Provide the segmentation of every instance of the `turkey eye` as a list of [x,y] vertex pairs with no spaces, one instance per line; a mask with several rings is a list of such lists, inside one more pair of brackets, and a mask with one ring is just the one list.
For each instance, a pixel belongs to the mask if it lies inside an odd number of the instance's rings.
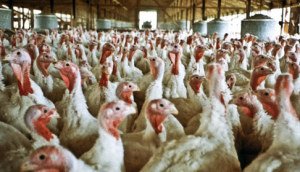
[[66,63],[66,66],[69,66],[69,63]]
[[200,78],[196,77],[194,78],[198,79]]
[[152,61],[155,61],[155,59],[152,59]]
[[164,105],[162,104],[160,104],[160,107],[164,107]]
[[264,68],[259,69],[262,70],[264,70]]
[[230,78],[231,82],[233,79],[234,78]]
[[42,153],[39,157],[40,160],[45,160],[46,156],[43,154]]
[[44,57],[49,58],[49,56],[47,55]]
[[22,53],[18,51],[17,54],[18,55],[20,56],[21,54]]
[[45,109],[44,112],[45,113],[49,112]]
[[270,94],[267,92],[265,92],[264,95],[267,96]]
[[239,97],[240,100],[243,100],[243,97]]
[[261,56],[261,58],[264,58],[264,56]]
[[118,107],[114,108],[118,111],[121,109]]
[[129,85],[129,89],[130,88],[133,86]]

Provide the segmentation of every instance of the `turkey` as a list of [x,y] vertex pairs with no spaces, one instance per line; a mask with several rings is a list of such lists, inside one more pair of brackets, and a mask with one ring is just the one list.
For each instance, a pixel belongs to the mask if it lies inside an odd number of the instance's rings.
[[49,52],[41,52],[39,56],[37,57],[33,63],[33,67],[34,75],[35,75],[34,79],[37,83],[42,89],[46,97],[50,99],[54,102],[60,101],[65,90],[66,89],[64,84],[60,79],[56,78],[55,78],[49,73],[48,69],[52,63],[56,63],[56,58]]
[[300,115],[300,100],[299,102],[300,94],[300,68],[299,64],[298,64],[294,62],[288,62],[288,71],[292,76],[293,77],[294,89],[293,93],[291,97],[291,101],[298,115]]
[[137,46],[133,45],[132,45],[128,53],[128,57],[123,60],[122,59],[123,73],[123,77],[127,79],[127,80],[131,80],[136,81],[143,77],[143,74],[141,70],[136,67],[135,66],[135,59],[141,52],[141,57],[143,52],[139,50]]
[[[274,120],[270,118],[272,117],[266,113],[261,103],[257,98],[256,96],[248,92],[243,92],[238,94],[237,94],[235,98],[231,101],[235,104],[239,106],[243,110],[244,114],[248,116],[253,119],[253,123],[254,137],[258,138],[259,141],[262,146],[261,151],[263,152],[267,150],[271,144],[273,140],[272,136],[273,132]],[[251,141],[251,139],[250,138],[247,142]],[[254,149],[252,144],[252,149]],[[248,150],[250,149],[249,147]]]
[[93,146],[95,142],[98,137],[98,129],[97,120],[89,113],[85,98],[82,91],[81,80],[80,72],[78,66],[71,62],[60,61],[54,65],[59,71],[66,85],[67,89],[64,95],[62,100],[55,104],[62,118],[62,122],[63,126],[59,137],[61,144],[65,146],[69,149],[78,157],[88,150]]
[[164,125],[165,121],[173,114],[177,114],[178,112],[174,105],[166,99],[153,99],[147,104],[146,117],[146,129],[140,132],[130,133],[122,135],[123,145],[124,143],[124,149],[125,163],[126,171],[139,171],[147,162],[153,153],[155,149],[159,147],[162,143],[166,141],[166,129]]
[[51,144],[54,145],[59,145],[59,141],[56,135],[55,135],[47,128],[47,124],[49,123],[52,118],[57,118],[59,117],[55,109],[52,109],[44,105],[34,105],[30,107],[29,107],[25,114],[24,118],[26,126],[30,129],[31,133],[31,135],[34,141],[32,144],[33,149],[36,149],[42,146]]
[[79,158],[94,168],[98,171],[111,171],[118,172],[125,171],[124,162],[123,145],[118,131],[118,127],[120,124],[127,116],[136,112],[135,108],[131,106],[123,101],[116,101],[112,102],[106,103],[101,106],[99,111],[98,118],[99,127],[98,131],[99,133],[99,137],[95,143],[95,144],[89,151],[85,153]]
[[89,172],[96,172],[96,170],[93,170],[90,166],[86,165],[83,161],[79,160],[68,150],[62,147],[58,146],[53,146],[47,145],[49,146],[43,146],[31,153],[27,160],[23,162],[21,167],[20,170],[21,172],[36,171],[61,171],[76,172],[80,171]]
[[21,133],[15,128],[11,125],[1,122],[0,123],[0,140],[1,138],[0,147],[0,151],[2,156],[0,158],[0,167],[1,171],[10,172],[12,172],[19,171],[22,163],[28,155],[32,149],[30,140],[28,139]]
[[[273,132],[274,138],[272,144],[268,150],[253,161],[250,165],[246,167],[245,172],[250,172],[255,171],[259,172],[268,171],[296,171],[300,168],[299,149],[300,138],[299,131],[300,129],[299,120],[290,100],[290,96],[292,95],[294,85],[293,84],[293,80],[291,75],[287,74],[282,74],[277,77],[275,88],[276,98],[280,111],[278,118],[275,123],[275,126]],[[289,135],[285,134],[289,132]]]
[[109,79],[112,73],[113,69],[113,63],[110,61],[106,61],[108,62],[104,62],[101,66],[101,73],[99,83],[92,85],[88,88],[86,89],[85,94],[86,99],[89,110],[94,117],[96,117],[98,113],[99,109],[103,103],[112,101],[117,99],[116,94],[116,89],[118,84],[116,83],[111,82]]
[[[187,87],[188,93],[188,98],[186,99],[182,98],[170,99],[171,102],[174,103],[177,108],[179,112],[179,114],[175,116],[183,126],[183,127],[187,127],[189,128],[193,127],[192,125],[188,125],[189,120],[193,119],[193,117],[202,111],[202,99],[204,100],[207,98],[203,90],[203,86],[202,83],[204,82],[205,78],[204,76],[200,76],[196,74],[191,76],[190,77],[189,82]],[[185,128],[186,133],[190,129]]]
[[[10,56],[10,64],[13,70],[14,75],[17,79],[17,86],[14,84],[8,87],[6,87],[6,91],[9,92],[9,97],[8,95],[9,100],[2,103],[0,111],[1,117],[0,115],[0,120],[14,126],[24,134],[28,137],[30,133],[28,129],[25,125],[24,120],[25,111],[32,105],[37,104],[41,104],[46,105],[54,109],[54,104],[44,96],[41,89],[34,81],[30,79],[30,75],[31,59],[29,54],[23,49],[16,49]],[[52,120],[50,123],[51,132],[52,131],[57,134],[58,133],[57,124],[57,120]]]
[[186,88],[184,84],[185,72],[185,68],[183,64],[181,62],[181,58],[182,54],[181,52],[180,45],[174,45],[172,50],[168,53],[169,60],[171,61],[171,67],[169,67],[170,73],[167,73],[165,76],[165,82],[166,86],[164,89],[164,97],[169,98],[177,98],[181,97],[182,98],[186,98],[187,96],[187,92]]
[[[122,100],[137,110],[137,106],[134,100],[133,92],[139,91],[139,87],[135,84],[131,82],[121,82],[118,86],[116,90],[116,94],[118,98],[118,99]],[[119,128],[122,132],[126,133],[131,132],[132,127],[136,118],[137,118],[138,113],[136,111],[136,113],[126,117],[121,124]]]
[[[141,109],[140,113],[138,117],[135,121],[133,127],[133,131],[136,132],[144,130],[146,127],[146,111],[149,101],[162,98],[163,90],[163,84],[162,86],[164,67],[164,63],[162,59],[158,58],[150,58],[150,67],[151,73],[154,79],[151,83],[147,89],[146,93],[146,97]],[[170,116],[166,122],[165,124],[167,133],[167,140],[177,139],[183,136],[184,134],[184,130],[182,126],[178,120],[173,116]]]
[[219,64],[212,64],[208,66],[208,74],[207,78],[210,78],[209,83],[209,105],[203,110],[207,112],[201,118],[201,125],[194,136],[187,136],[180,139],[172,141],[161,147],[155,152],[147,164],[143,168],[141,171],[145,172],[150,171],[210,171],[241,171],[240,165],[235,148],[234,147],[233,134],[229,126],[225,117],[226,111],[224,104],[222,102],[222,94],[221,96],[222,87],[219,83],[221,79],[225,79],[224,71]]

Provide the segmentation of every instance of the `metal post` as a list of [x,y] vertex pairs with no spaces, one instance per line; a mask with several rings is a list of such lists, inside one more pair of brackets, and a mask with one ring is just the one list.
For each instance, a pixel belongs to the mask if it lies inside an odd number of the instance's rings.
[[196,4],[194,3],[193,2],[192,15],[192,25],[194,25],[195,21],[196,8]]
[[54,0],[50,0],[50,10],[51,14],[54,14]]
[[14,19],[14,15],[13,4],[13,0],[8,0],[8,6],[10,10],[11,8],[11,26],[12,30],[13,28],[14,24],[13,26]]
[[250,18],[251,6],[251,0],[247,0],[246,13],[246,17],[247,19]]
[[75,22],[76,16],[76,0],[72,0],[72,6],[73,18]]
[[217,14],[217,19],[220,19],[221,15],[221,0],[218,0]]
[[202,0],[202,19],[203,21],[206,20],[206,14],[204,13],[206,13],[205,9],[206,11],[206,0]]

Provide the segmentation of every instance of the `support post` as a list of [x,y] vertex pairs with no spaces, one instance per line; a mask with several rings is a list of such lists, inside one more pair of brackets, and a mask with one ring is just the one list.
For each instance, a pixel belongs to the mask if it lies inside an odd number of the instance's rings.
[[50,10],[51,14],[54,14],[54,0],[50,0]]
[[192,26],[194,26],[195,20],[196,9],[196,5],[197,4],[193,3],[192,14]]
[[11,26],[12,30],[13,28],[14,24],[13,26],[14,19],[14,15],[13,4],[13,0],[8,0],[8,6],[10,10],[11,8]]
[[247,19],[250,18],[251,6],[251,0],[247,0],[246,13],[246,17]]
[[221,0],[218,0],[217,14],[217,19],[220,19],[221,15],[221,2],[222,4]]
[[206,20],[206,0],[202,0],[202,19],[203,21]]

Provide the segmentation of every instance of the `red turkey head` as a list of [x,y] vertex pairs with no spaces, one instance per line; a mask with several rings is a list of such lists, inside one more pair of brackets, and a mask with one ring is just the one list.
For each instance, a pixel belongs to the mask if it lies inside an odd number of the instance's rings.
[[229,102],[235,104],[240,108],[243,113],[249,117],[253,118],[255,114],[258,110],[254,105],[253,103],[254,97],[255,96],[248,92],[241,92],[243,93],[239,93],[233,97],[233,99]]
[[292,76],[289,74],[282,74],[277,77],[277,78],[275,86],[275,91],[277,99],[283,99],[285,97],[289,97],[291,96],[294,89],[294,86]]
[[274,47],[274,43],[272,42],[266,42],[264,45],[265,51],[268,52]]
[[121,123],[128,115],[136,113],[136,111],[134,107],[129,104],[128,104],[123,101],[114,101],[112,102],[106,103],[102,105],[99,111],[98,118],[98,120],[101,126],[109,133],[118,140],[120,138],[120,134],[119,133],[118,128]]
[[109,43],[105,43],[103,46],[102,50],[102,54],[100,60],[100,64],[103,64],[110,55],[113,54],[114,50],[115,52],[115,49],[113,45]]
[[70,92],[72,92],[76,83],[76,79],[81,78],[80,75],[79,68],[74,63],[65,61],[59,61],[59,62],[55,64],[55,68],[57,68],[58,69],[60,74],[62,78],[65,83],[66,86]]
[[260,102],[261,102],[265,110],[271,115],[273,119],[276,119],[278,117],[279,113],[278,105],[277,104],[276,99],[275,90],[270,88],[265,88],[267,89],[262,89],[255,91],[255,94]]
[[262,51],[262,47],[260,45],[256,44],[254,44],[251,48],[252,54],[260,55]]
[[207,72],[206,77],[208,81],[209,89],[209,93],[210,97],[217,97],[223,105],[225,105],[224,96],[223,97],[223,92],[226,86],[225,79],[225,73],[221,65],[217,63],[212,63],[207,66]]
[[4,43],[0,44],[0,59],[5,58],[6,54],[6,51],[4,45],[2,44]]
[[291,51],[292,51],[292,46],[288,45],[285,45],[284,48],[284,53],[286,54]]
[[130,104],[134,103],[132,102],[133,98],[133,92],[138,91],[140,91],[138,86],[135,84],[131,82],[121,82],[118,86],[116,90],[116,94],[118,98],[124,101],[129,104]]
[[156,80],[157,78],[159,73],[160,67],[160,66],[164,65],[164,62],[161,58],[157,57],[151,57],[149,58],[150,62],[150,71],[152,75]]
[[222,64],[223,64],[227,63],[226,56],[229,52],[227,50],[223,49],[219,49],[217,52],[216,57],[216,62]]
[[227,75],[226,78],[226,83],[229,89],[231,90],[235,84],[237,79],[236,78],[235,74],[233,73],[231,73]]
[[43,43],[37,48],[39,49],[39,53],[47,52],[50,53],[51,51],[51,46],[45,43]]
[[290,99],[294,89],[293,79],[291,75],[289,74],[282,74],[278,76],[276,81],[275,88],[276,99],[281,111],[283,111],[283,113],[288,113],[292,115],[298,120],[298,116],[294,108]]
[[146,58],[147,58],[147,54],[148,56],[147,51],[147,50],[145,46],[141,46],[140,49],[143,53],[143,57]]
[[272,56],[276,56],[282,47],[281,44],[276,43],[278,44],[274,44],[274,48],[272,50]]
[[25,114],[25,123],[28,128],[32,131],[37,133],[38,135],[42,136],[45,140],[50,141],[53,137],[52,133],[50,131],[47,127],[47,125],[50,121],[51,119],[55,117],[55,118],[59,117],[55,109],[50,108],[44,105],[33,105],[28,108]]
[[112,73],[113,69],[113,62],[110,62],[108,61],[104,63],[103,64],[101,67],[101,74],[99,84],[101,86],[107,87],[108,86],[109,78]]
[[80,46],[80,44],[77,44],[75,47],[75,52],[76,58],[81,59],[82,59],[82,54],[83,54],[82,50]]
[[265,65],[270,59],[270,57],[265,55],[264,55],[260,54],[262,55],[253,56],[253,63],[252,61],[254,69],[256,67],[257,67]]
[[72,153],[65,149],[61,147],[49,145],[47,146],[43,146],[37,149],[29,156],[28,160],[23,163],[21,167],[21,172],[27,172],[31,171],[40,172],[64,172],[69,171],[76,165],[72,161],[72,159],[76,158],[72,154]]
[[200,90],[202,84],[205,79],[205,77],[203,76],[196,75],[192,75],[189,81],[190,86],[193,90],[195,94],[201,93],[200,92],[201,88]]
[[172,69],[171,71],[173,75],[179,75],[179,69],[181,57],[180,58],[181,54],[180,49],[180,45],[176,44],[172,47],[174,48],[170,51],[169,51],[168,55],[170,62],[171,60],[172,65]]
[[10,64],[15,75],[18,81],[18,85],[19,91],[21,96],[27,96],[30,92],[32,95],[33,91],[33,88],[32,90],[30,79],[31,59],[30,55],[29,55],[25,49],[17,49],[11,54],[9,58]]
[[154,99],[148,103],[146,113],[147,113],[147,117],[154,130],[156,133],[157,134],[161,133],[163,129],[163,123],[169,115],[174,114],[178,114],[178,111],[174,105],[169,101],[165,99]]
[[132,61],[132,59],[135,53],[138,48],[136,45],[132,45],[130,49],[129,48],[128,60],[131,61]]
[[274,59],[270,58],[268,62],[267,61],[266,66],[270,68],[274,73],[277,69],[276,63]]
[[293,77],[293,79],[297,79],[299,77],[300,71],[300,66],[295,62],[287,62],[288,64],[288,71]]
[[26,49],[30,56],[32,61],[34,61],[37,56],[36,47],[36,45],[30,43],[26,45]]
[[274,73],[273,70],[264,66],[260,66],[262,67],[256,67],[253,71],[251,76],[250,85],[252,89],[253,90],[255,91],[260,84],[265,80],[267,76]]
[[201,45],[197,45],[195,48],[194,53],[194,55],[196,62],[199,62],[200,59],[202,59],[206,50],[206,47],[205,47]]
[[298,62],[300,61],[299,56],[297,53],[293,52],[291,52],[291,51],[286,54],[286,59],[287,61]]
[[238,54],[239,58],[238,61],[239,63],[243,63],[244,59],[246,58],[246,54],[245,50],[241,48],[242,49],[238,49]]
[[155,44],[157,48],[160,43],[161,45],[162,40],[159,36],[158,38],[157,36]]
[[187,39],[186,43],[189,45],[191,45],[193,42],[193,36],[191,35],[187,37]]
[[37,66],[40,71],[41,71],[43,75],[47,77],[48,75],[49,77],[49,74],[48,69],[51,63],[56,63],[57,61],[56,57],[50,53],[46,52],[41,53],[38,57],[36,63],[37,61]]

